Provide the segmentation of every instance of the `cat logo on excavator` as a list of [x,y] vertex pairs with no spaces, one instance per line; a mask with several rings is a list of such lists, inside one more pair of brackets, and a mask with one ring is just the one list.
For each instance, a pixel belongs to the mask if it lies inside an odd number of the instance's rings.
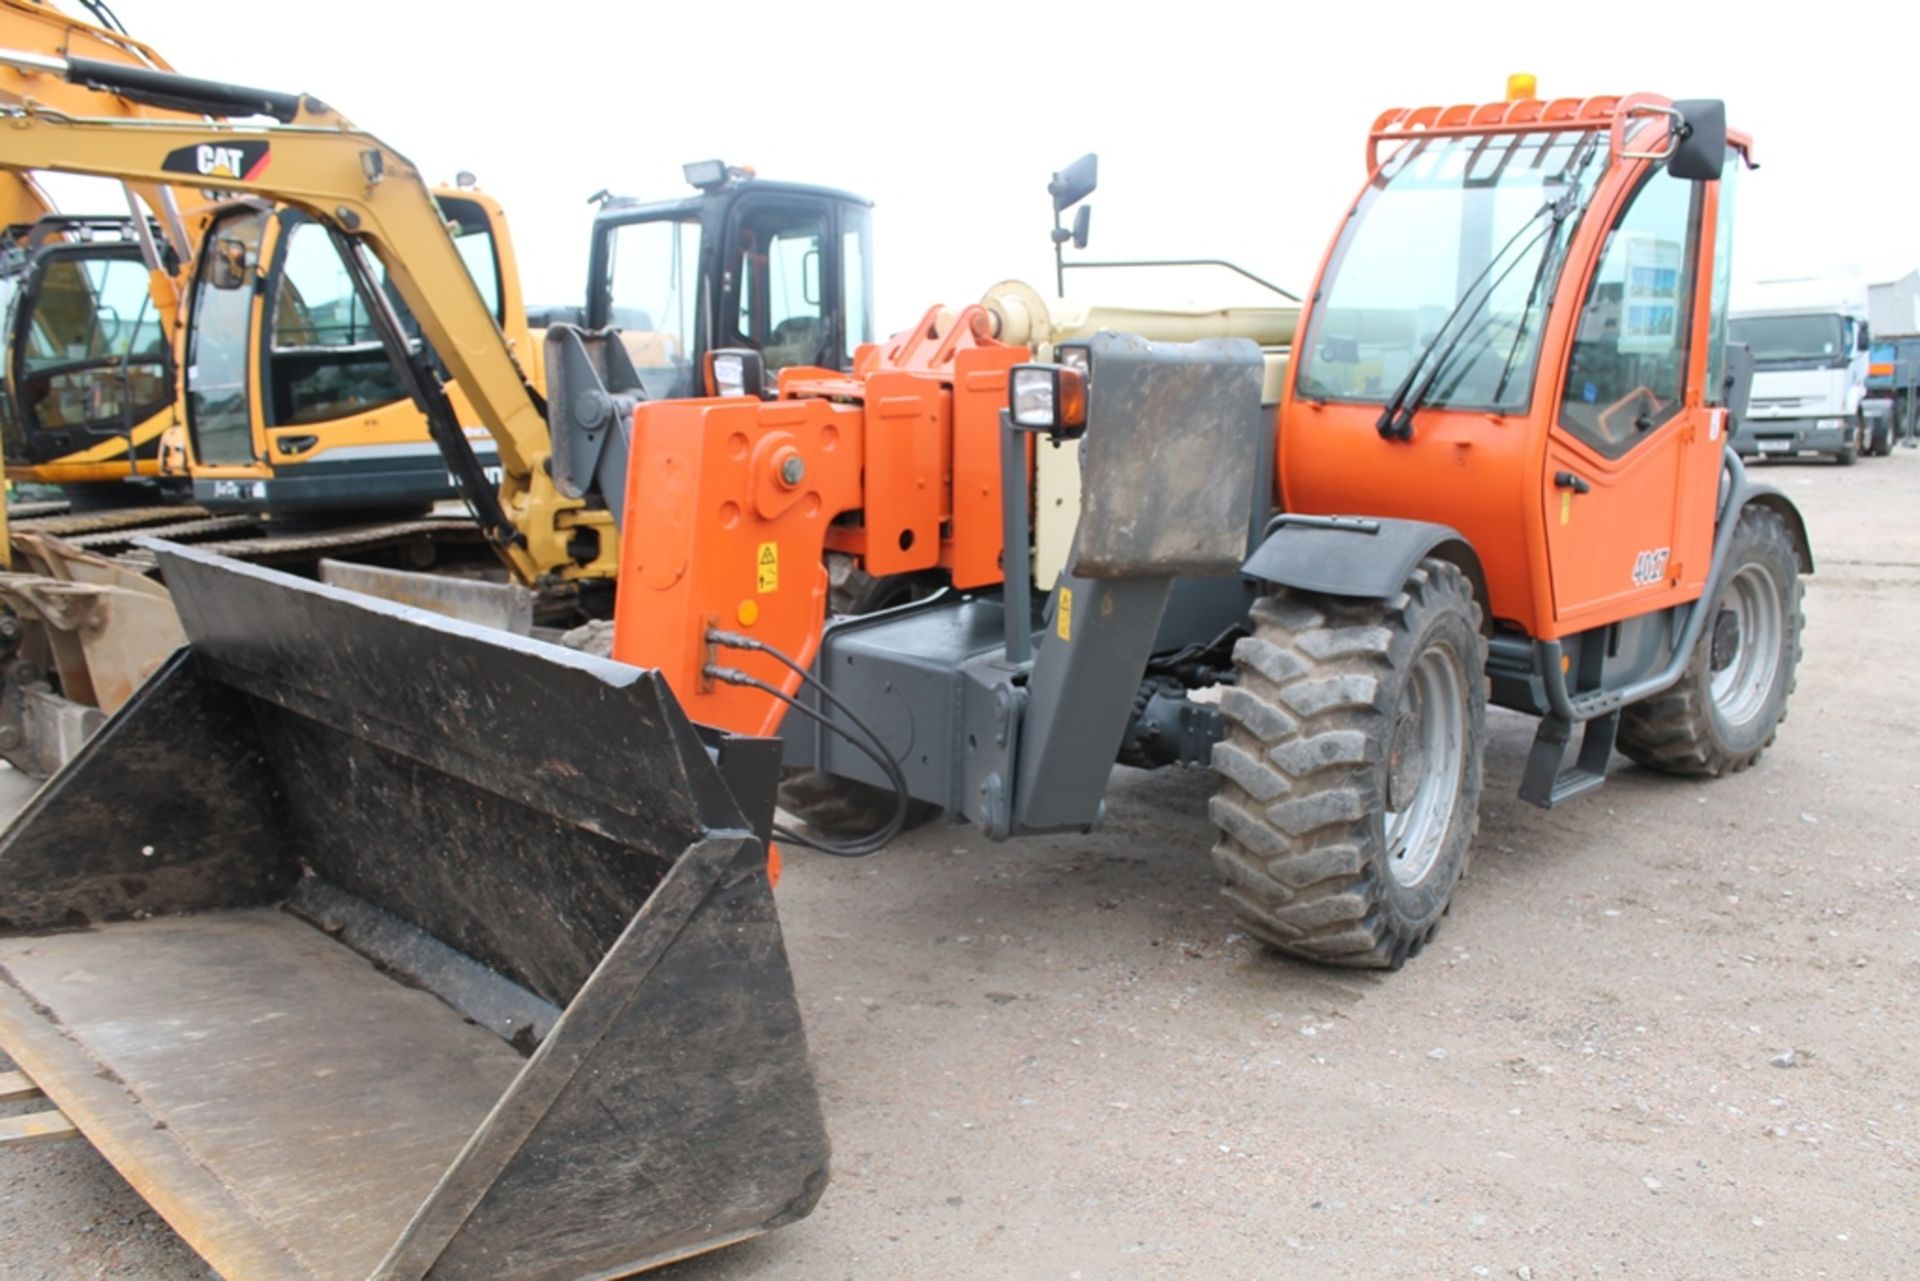
[[165,172],[206,176],[233,177],[248,181],[257,178],[267,165],[271,154],[270,144],[264,141],[246,141],[230,139],[217,144],[206,143],[178,148],[168,154],[161,167]]

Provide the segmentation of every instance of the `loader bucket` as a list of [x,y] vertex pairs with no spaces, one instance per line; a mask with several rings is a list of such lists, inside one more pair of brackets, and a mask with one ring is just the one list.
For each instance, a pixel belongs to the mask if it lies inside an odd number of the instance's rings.
[[156,545],[188,641],[0,836],[0,1045],[171,1224],[227,1279],[600,1278],[626,1275],[751,1236],[807,1214],[825,1185],[827,1145],[765,864],[778,744],[696,730],[658,675],[183,548]]

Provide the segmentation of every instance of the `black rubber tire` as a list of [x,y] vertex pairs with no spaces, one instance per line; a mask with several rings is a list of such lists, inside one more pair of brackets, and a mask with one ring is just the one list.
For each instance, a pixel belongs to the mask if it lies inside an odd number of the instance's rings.
[[[892,817],[896,801],[891,790],[806,769],[784,770],[776,798],[779,806],[819,836],[841,840],[874,833]],[[861,615],[927,598],[947,585],[944,576],[934,572],[874,578],[851,557],[830,553],[828,559],[830,586],[829,610],[836,615]],[[925,825],[941,814],[941,808],[918,800],[909,802],[903,832]]]
[[938,570],[893,575],[877,578],[867,573],[851,556],[830,552],[827,557],[830,584],[829,611],[835,615],[862,615],[925,599],[948,586],[947,577]]
[[1768,697],[1759,711],[1744,724],[1730,724],[1715,706],[1710,693],[1714,625],[1704,629],[1680,681],[1668,691],[1623,709],[1617,742],[1618,749],[1637,764],[1666,773],[1689,777],[1720,777],[1750,767],[1774,741],[1779,724],[1785,720],[1802,653],[1803,589],[1795,544],[1783,518],[1774,510],[1755,504],[1742,509],[1730,549],[1726,582],[1749,562],[1766,564],[1781,589],[1781,656]]
[[1850,432],[1848,442],[1833,455],[1835,463],[1842,467],[1854,465],[1862,448],[1862,421],[1857,418]]
[[1893,451],[1894,428],[1891,418],[1877,419],[1870,431],[1872,443],[1871,452],[1875,457],[1888,457]]
[[[792,770],[784,774],[778,789],[778,806],[806,824],[815,834],[834,839],[846,839],[874,833],[892,818],[896,801],[893,791],[809,770]],[[909,800],[904,832],[926,824],[942,813],[939,808],[923,802]]]
[[[1289,956],[1348,967],[1397,969],[1424,947],[1447,909],[1477,829],[1486,728],[1486,645],[1472,588],[1456,566],[1429,558],[1414,570],[1400,595],[1389,601],[1362,601],[1288,590],[1259,600],[1251,613],[1252,635],[1237,642],[1233,656],[1239,681],[1223,691],[1221,707],[1229,735],[1214,747],[1213,767],[1221,782],[1209,810],[1220,835],[1212,853],[1234,913],[1249,933]],[[1436,644],[1455,660],[1464,704],[1462,757],[1453,806],[1431,868],[1413,885],[1402,885],[1390,870],[1385,817],[1391,743],[1419,655]]]

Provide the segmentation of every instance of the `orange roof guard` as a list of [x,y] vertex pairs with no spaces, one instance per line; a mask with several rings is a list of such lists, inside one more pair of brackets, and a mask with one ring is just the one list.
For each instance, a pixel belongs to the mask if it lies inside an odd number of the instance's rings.
[[[1660,95],[1640,93],[1586,98],[1526,99],[1490,103],[1388,109],[1377,117],[1368,135],[1367,162],[1369,176],[1379,171],[1379,144],[1435,136],[1458,136],[1497,133],[1556,132],[1604,127],[1610,130],[1615,156],[1625,151],[1625,133],[1637,119],[1664,128],[1665,112],[1674,101]],[[1751,161],[1751,137],[1729,130],[1729,142]]]

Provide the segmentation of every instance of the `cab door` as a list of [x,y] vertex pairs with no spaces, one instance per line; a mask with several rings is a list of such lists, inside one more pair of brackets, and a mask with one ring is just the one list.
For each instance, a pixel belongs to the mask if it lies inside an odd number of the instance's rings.
[[839,367],[842,358],[840,269],[834,201],[792,192],[748,192],[740,196],[730,211],[722,244],[723,274],[715,347],[747,347],[761,352],[768,377],[789,366]]
[[168,333],[150,293],[148,272],[136,245],[75,243],[42,248],[29,269],[11,318],[11,359],[19,429],[8,443],[17,463],[124,459],[127,441],[143,447],[156,438],[163,424],[150,422],[173,401],[173,365]]
[[1723,412],[1704,403],[1702,370],[1696,368],[1695,335],[1706,331],[1698,310],[1707,303],[1699,272],[1703,216],[1710,185],[1675,179],[1656,164],[1615,211],[1575,320],[1548,432],[1542,487],[1556,634],[1562,635],[1666,607],[1698,594],[1710,549],[1711,521],[1701,522],[1688,483],[1701,473],[1693,455],[1703,449],[1718,457]]

